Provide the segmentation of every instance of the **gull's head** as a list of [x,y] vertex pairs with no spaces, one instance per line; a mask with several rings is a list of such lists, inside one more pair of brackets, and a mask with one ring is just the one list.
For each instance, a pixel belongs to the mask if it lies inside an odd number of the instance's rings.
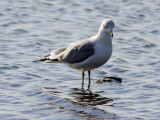
[[100,30],[102,30],[100,31],[104,33],[104,31],[107,35],[108,33],[113,39],[113,31],[112,33],[114,26],[115,26],[113,21],[110,19],[104,19],[101,24]]

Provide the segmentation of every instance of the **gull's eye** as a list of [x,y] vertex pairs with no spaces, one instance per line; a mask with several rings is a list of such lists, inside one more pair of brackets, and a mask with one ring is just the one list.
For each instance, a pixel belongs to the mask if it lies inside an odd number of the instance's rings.
[[105,27],[106,28],[108,28],[107,24]]

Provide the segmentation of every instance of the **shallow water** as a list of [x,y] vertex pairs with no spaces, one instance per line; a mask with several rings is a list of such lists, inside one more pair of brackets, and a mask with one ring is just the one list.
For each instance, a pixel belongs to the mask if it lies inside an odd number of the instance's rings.
[[[144,1],[124,0],[102,0],[98,1],[94,0],[90,1],[84,0],[80,2],[74,1],[58,0],[60,1],[42,0],[37,1],[33,0],[18,0],[14,1],[10,0],[1,0],[0,3],[0,118],[4,120],[54,120],[66,119],[71,120],[77,119],[81,120],[90,119],[103,120],[101,119],[132,120],[158,120],[160,117],[160,62],[160,16],[160,4],[159,0],[148,0]],[[87,74],[85,78],[85,89],[81,90],[81,72],[70,68],[65,65],[59,64],[36,63],[32,62],[37,56],[46,55],[52,50],[89,37],[97,33],[99,26],[104,18],[111,18],[115,23],[113,46],[114,50],[112,57],[108,63],[99,68],[92,71],[91,79],[92,79],[91,89],[87,91]],[[107,82],[100,84],[95,83],[95,80],[108,76],[117,76],[123,79],[123,83],[113,82]]]

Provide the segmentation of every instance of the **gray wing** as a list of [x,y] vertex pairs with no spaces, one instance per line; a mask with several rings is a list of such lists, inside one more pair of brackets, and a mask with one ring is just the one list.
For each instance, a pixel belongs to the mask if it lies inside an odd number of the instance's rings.
[[85,40],[74,44],[67,48],[63,55],[61,59],[63,61],[61,62],[72,63],[78,63],[83,61],[86,60],[86,59],[94,54],[94,44],[87,40]]
[[60,48],[58,49],[53,51],[55,56],[56,55],[57,55],[66,50],[68,46],[66,47]]

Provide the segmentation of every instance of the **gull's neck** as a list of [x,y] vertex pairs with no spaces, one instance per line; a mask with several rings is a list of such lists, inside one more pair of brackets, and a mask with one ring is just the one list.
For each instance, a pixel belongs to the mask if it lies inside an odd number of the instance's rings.
[[111,44],[112,44],[112,38],[109,33],[107,33],[101,28],[100,27],[98,34],[96,35],[98,40],[99,41],[106,45]]

